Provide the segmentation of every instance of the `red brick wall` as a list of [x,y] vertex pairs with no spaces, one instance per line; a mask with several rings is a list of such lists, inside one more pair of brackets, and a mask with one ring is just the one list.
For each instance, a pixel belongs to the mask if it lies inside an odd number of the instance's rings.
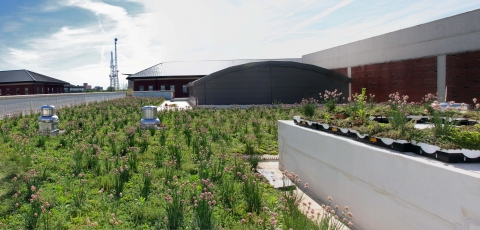
[[161,85],[165,85],[165,90],[170,90],[170,86],[174,84],[175,90],[174,96],[175,98],[184,97],[189,97],[188,88],[186,93],[183,93],[183,85],[187,85],[190,82],[195,81],[192,79],[174,79],[164,80],[160,79],[156,80],[154,79],[152,80],[140,80],[134,81],[134,88],[133,86],[134,91],[138,91],[140,90],[140,86],[144,86],[144,91],[148,91],[149,90],[148,86],[153,86],[153,90],[161,90]]
[[19,93],[18,95],[25,95],[25,88],[28,88],[28,94],[33,94],[33,86],[30,84],[27,85],[23,84],[17,85],[19,84],[11,84],[7,85],[0,85],[1,95],[1,96],[5,96],[7,95],[6,92],[8,88],[9,90],[9,95],[17,95],[17,88],[19,89]]
[[[19,95],[25,95],[25,88],[28,88],[28,95],[37,94],[41,94],[42,92],[42,86],[44,89],[44,94],[54,94],[63,93],[64,91],[64,87],[63,85],[43,84],[33,84],[29,83],[31,84],[8,84],[0,85],[1,95],[2,96],[6,96],[6,90],[9,89],[10,91],[9,95],[17,95],[17,88],[19,88]],[[51,88],[49,93],[47,88]],[[37,86],[39,90],[37,92]]]
[[446,55],[446,69],[447,67],[446,75],[447,97],[447,101],[463,102],[473,104],[472,99],[475,98],[480,99],[480,51]]
[[384,63],[373,64],[354,67],[351,68],[352,80],[353,80],[351,89],[353,94],[360,93],[362,88],[366,88],[367,94],[375,94],[375,100],[378,102],[383,102],[388,100],[388,95],[392,93],[398,92],[403,95],[407,95],[410,97],[409,101],[419,101],[428,93],[437,93],[437,75],[436,71],[437,67],[437,62],[436,57],[421,58]]

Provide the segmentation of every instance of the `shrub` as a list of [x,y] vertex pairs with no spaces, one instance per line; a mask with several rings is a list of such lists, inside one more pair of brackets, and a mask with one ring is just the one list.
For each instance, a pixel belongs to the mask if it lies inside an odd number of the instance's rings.
[[305,99],[302,100],[301,105],[302,111],[304,116],[308,118],[310,118],[314,116],[315,115],[315,111],[317,106],[316,106],[318,102],[315,99],[311,98],[309,100]]

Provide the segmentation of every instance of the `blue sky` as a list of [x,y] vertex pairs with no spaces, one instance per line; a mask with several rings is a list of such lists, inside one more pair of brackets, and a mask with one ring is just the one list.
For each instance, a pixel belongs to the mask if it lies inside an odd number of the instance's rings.
[[[283,58],[298,57],[310,53],[413,26],[480,8],[480,1],[439,0],[340,0],[336,1],[328,0],[223,0],[78,0],[0,0],[0,70],[27,69],[76,84],[87,82],[92,85],[108,86],[110,53],[113,49],[113,38],[118,37],[118,61],[120,73],[135,73],[163,61],[208,60],[254,58]],[[124,75],[120,75],[120,82],[125,83]]]

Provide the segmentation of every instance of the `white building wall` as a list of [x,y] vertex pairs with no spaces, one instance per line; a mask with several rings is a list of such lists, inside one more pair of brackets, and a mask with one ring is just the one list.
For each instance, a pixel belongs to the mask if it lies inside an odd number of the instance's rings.
[[302,56],[302,62],[315,65],[329,69],[350,67],[408,59],[430,56],[435,56],[476,50],[480,50],[480,10],[475,10],[469,12],[450,17],[408,28],[363,40],[328,49],[308,54]]

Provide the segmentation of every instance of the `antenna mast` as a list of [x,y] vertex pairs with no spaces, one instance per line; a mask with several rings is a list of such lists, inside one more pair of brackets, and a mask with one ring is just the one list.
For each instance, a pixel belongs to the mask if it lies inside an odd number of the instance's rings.
[[111,71],[110,76],[110,87],[114,90],[119,90],[118,70],[117,57],[117,47],[116,49],[117,41],[118,39],[116,38],[114,39],[115,43],[115,61],[113,61],[113,54],[111,51],[111,58],[110,67]]

